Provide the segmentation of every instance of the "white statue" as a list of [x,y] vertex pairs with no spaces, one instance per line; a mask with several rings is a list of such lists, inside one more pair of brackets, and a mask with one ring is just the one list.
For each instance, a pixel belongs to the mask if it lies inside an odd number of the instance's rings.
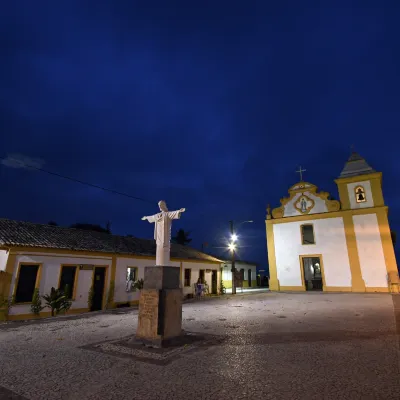
[[156,239],[156,266],[169,266],[170,262],[170,250],[171,230],[172,220],[180,218],[181,213],[185,212],[185,208],[175,211],[168,211],[165,201],[161,200],[158,204],[161,212],[151,216],[144,216],[141,220],[148,220],[149,223],[155,223],[154,236],[155,241]]

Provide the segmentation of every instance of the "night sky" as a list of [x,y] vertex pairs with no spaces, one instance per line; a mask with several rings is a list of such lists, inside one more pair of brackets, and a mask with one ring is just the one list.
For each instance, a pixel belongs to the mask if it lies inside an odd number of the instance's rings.
[[0,165],[1,217],[43,223],[54,220],[65,227],[78,221],[104,225],[110,220],[113,233],[151,238],[154,228],[140,217],[158,212],[157,201],[164,198],[171,210],[186,207],[187,211],[173,227],[191,231],[194,247],[200,248],[202,242],[209,242],[211,252],[218,254],[229,234],[229,220],[254,220],[254,224],[242,224],[238,230],[241,246],[239,257],[266,265],[265,209],[269,202],[273,208],[299,178],[295,172],[300,164],[306,171],[303,178],[338,198],[334,179],[338,177],[351,151],[351,144],[375,170],[383,172],[384,199],[390,208],[391,228],[400,232],[400,216],[398,172],[400,119],[400,3],[393,1],[193,1],[27,1],[4,1],[0,15],[1,60],[0,67],[0,158],[18,154],[27,162],[45,169],[142,198],[148,202],[109,193],[37,171]]

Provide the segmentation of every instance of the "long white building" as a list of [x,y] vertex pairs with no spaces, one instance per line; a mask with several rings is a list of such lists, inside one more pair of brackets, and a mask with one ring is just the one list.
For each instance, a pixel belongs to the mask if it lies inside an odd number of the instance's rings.
[[[133,305],[138,303],[140,292],[133,289],[133,284],[144,277],[144,267],[155,265],[155,241],[107,234],[98,232],[22,222],[5,219],[0,219],[0,297],[13,299],[14,303],[8,314],[8,319],[27,319],[36,317],[31,312],[32,299],[35,288],[39,289],[40,295],[48,294],[52,287],[61,288],[67,283],[71,292],[72,306],[69,313],[79,313],[115,307],[119,305]],[[211,293],[217,294],[220,289],[220,274],[221,260],[186,246],[171,244],[171,265],[180,268],[181,284],[184,296],[194,294],[194,285],[199,278],[207,282]],[[51,315],[48,308],[39,313],[42,318]],[[89,295],[92,291],[93,298],[89,303]]]
[[316,290],[346,292],[399,292],[399,277],[388,218],[388,208],[385,204],[382,191],[382,174],[372,169],[360,155],[353,152],[336,182],[341,201],[332,200],[328,192],[318,192],[316,185],[302,181],[289,188],[289,196],[280,200],[280,207],[267,211],[266,227],[270,276],[270,289],[277,291],[301,291]]

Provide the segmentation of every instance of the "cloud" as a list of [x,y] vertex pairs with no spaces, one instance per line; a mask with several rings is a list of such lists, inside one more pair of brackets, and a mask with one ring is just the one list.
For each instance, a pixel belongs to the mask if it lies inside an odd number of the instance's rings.
[[42,168],[45,163],[42,159],[38,158],[34,158],[20,154],[16,153],[12,154],[8,154],[5,158],[1,159],[1,164],[7,167],[14,168],[32,169]]

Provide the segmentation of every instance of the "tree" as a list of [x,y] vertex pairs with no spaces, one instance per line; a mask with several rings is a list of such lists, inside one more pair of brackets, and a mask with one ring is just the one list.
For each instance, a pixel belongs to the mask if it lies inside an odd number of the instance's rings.
[[48,225],[54,226],[58,226],[57,222],[51,220],[51,221],[48,222]]
[[189,238],[190,232],[187,232],[182,229],[179,229],[175,237],[172,238],[173,243],[182,244],[180,245],[185,245],[191,242],[192,240],[193,239]]
[[107,233],[111,233],[109,226],[105,228],[97,224],[81,223],[76,223],[72,225],[71,224],[70,228],[85,230],[100,232]]

